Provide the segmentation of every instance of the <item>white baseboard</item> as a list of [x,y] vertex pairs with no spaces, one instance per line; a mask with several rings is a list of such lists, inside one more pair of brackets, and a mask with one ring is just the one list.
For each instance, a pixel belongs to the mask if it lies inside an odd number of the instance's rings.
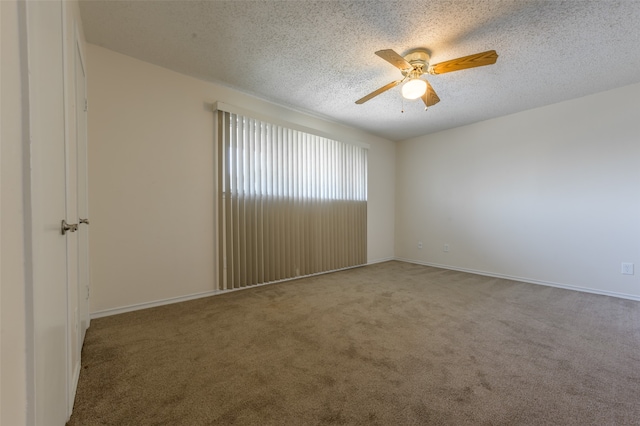
[[[368,262],[367,265],[371,265],[394,260],[399,261],[451,270],[504,279],[527,283],[547,286],[583,292],[608,296],[631,300],[640,301],[640,296],[594,289],[571,285],[539,280],[477,270],[457,267],[429,262],[425,262],[397,257],[377,259]],[[90,314],[90,319],[94,319],[129,312],[202,298],[256,287],[266,285],[308,277],[352,268],[352,267],[315,274],[303,277],[298,277],[290,279],[236,289],[224,290],[215,290],[189,295],[142,303],[94,312]]]
[[371,260],[367,262],[367,265],[371,265],[379,263],[382,263],[395,260],[397,259],[394,257],[387,257],[389,258],[384,258]]
[[[90,313],[90,319],[94,319],[114,315],[150,308],[207,297],[253,288],[295,280],[330,273],[361,267],[367,265],[357,265],[344,268],[291,278],[247,287],[225,290],[214,290],[188,295],[147,302],[140,303],[117,308],[107,309]],[[391,258],[388,260],[394,260]]]
[[614,297],[619,298],[637,301],[640,301],[640,296],[622,293],[613,292],[559,283],[533,279],[507,275],[506,274],[494,273],[466,268],[462,268],[434,263],[396,257],[394,260],[410,263],[457,271],[492,277],[527,283],[547,286],[583,292]]
[[189,295],[170,298],[148,302],[130,305],[122,307],[103,310],[91,313],[90,315],[90,319],[94,319],[129,312],[155,307],[192,300],[200,298],[212,296],[223,292],[213,290]]

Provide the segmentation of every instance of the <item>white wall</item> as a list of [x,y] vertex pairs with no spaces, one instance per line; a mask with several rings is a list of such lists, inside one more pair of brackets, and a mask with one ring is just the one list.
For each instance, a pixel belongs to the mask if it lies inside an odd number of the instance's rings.
[[[640,198],[637,193],[640,180],[640,84],[630,86],[398,143],[396,155],[396,257],[411,261],[516,278],[534,282],[572,286],[597,292],[640,298]],[[621,275],[621,262],[635,262],[636,275]],[[450,252],[443,252],[443,244],[450,244]],[[424,242],[423,250],[417,248],[418,240]]]
[[214,224],[213,219],[214,181],[214,145],[212,103],[219,101],[246,108],[334,135],[338,140],[370,143],[369,162],[369,210],[368,257],[371,262],[393,258],[394,220],[393,196],[395,172],[394,143],[360,131],[280,107],[224,87],[195,79],[92,45],[88,45],[89,146],[91,234],[91,313],[212,291],[214,287]]
[[18,10],[16,1],[1,1],[0,5],[1,15],[1,105],[0,125],[1,129],[1,176],[0,201],[1,205],[0,226],[1,239],[0,252],[0,319],[2,327],[0,334],[0,425],[19,425],[26,424],[27,401],[26,397],[26,352],[25,269],[23,199],[23,164],[22,101],[21,96],[22,82],[20,66],[20,48],[18,22]]

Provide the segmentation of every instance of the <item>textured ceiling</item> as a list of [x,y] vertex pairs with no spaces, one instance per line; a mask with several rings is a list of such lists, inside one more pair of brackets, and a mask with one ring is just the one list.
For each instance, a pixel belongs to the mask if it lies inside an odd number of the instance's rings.
[[[400,140],[496,117],[634,83],[640,82],[640,1],[442,0],[418,1],[139,1],[81,1],[80,8],[88,42],[201,79],[225,85],[276,103],[365,130],[391,140]],[[425,112],[421,101],[403,101],[398,86],[360,106],[354,101],[401,76],[400,71],[374,54],[379,49],[393,49],[402,55],[416,46],[432,51],[431,64],[492,49],[497,51],[499,58],[495,65],[427,77],[442,101]]]

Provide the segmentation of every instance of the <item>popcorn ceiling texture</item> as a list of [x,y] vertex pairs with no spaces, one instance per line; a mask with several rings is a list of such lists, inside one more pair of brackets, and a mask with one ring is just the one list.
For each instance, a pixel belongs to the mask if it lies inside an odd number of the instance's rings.
[[[80,7],[87,41],[121,53],[201,79],[224,85],[291,108],[359,128],[392,140],[401,140],[587,95],[640,81],[640,1],[564,1],[432,0],[423,1],[81,1]],[[392,49],[401,54],[417,47],[430,49],[434,63],[492,49],[499,53],[496,65],[427,77],[442,101],[425,112],[421,101],[403,101],[398,86],[360,106],[354,101],[401,76],[399,70],[373,54],[377,50]]]

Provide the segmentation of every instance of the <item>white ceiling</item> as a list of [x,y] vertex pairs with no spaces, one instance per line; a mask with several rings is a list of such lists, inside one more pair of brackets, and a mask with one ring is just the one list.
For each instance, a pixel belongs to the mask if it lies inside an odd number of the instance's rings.
[[[389,1],[111,1],[81,1],[80,7],[87,41],[127,55],[201,79],[225,85],[276,103],[365,130],[391,140],[401,140],[627,85],[640,82],[640,1],[465,0]],[[492,49],[500,55],[495,65],[427,77],[442,101],[425,112],[421,101],[403,101],[398,86],[360,106],[354,101],[401,76],[400,71],[374,54],[377,50],[392,49],[401,54],[415,47],[424,47],[432,52],[431,64]]]

